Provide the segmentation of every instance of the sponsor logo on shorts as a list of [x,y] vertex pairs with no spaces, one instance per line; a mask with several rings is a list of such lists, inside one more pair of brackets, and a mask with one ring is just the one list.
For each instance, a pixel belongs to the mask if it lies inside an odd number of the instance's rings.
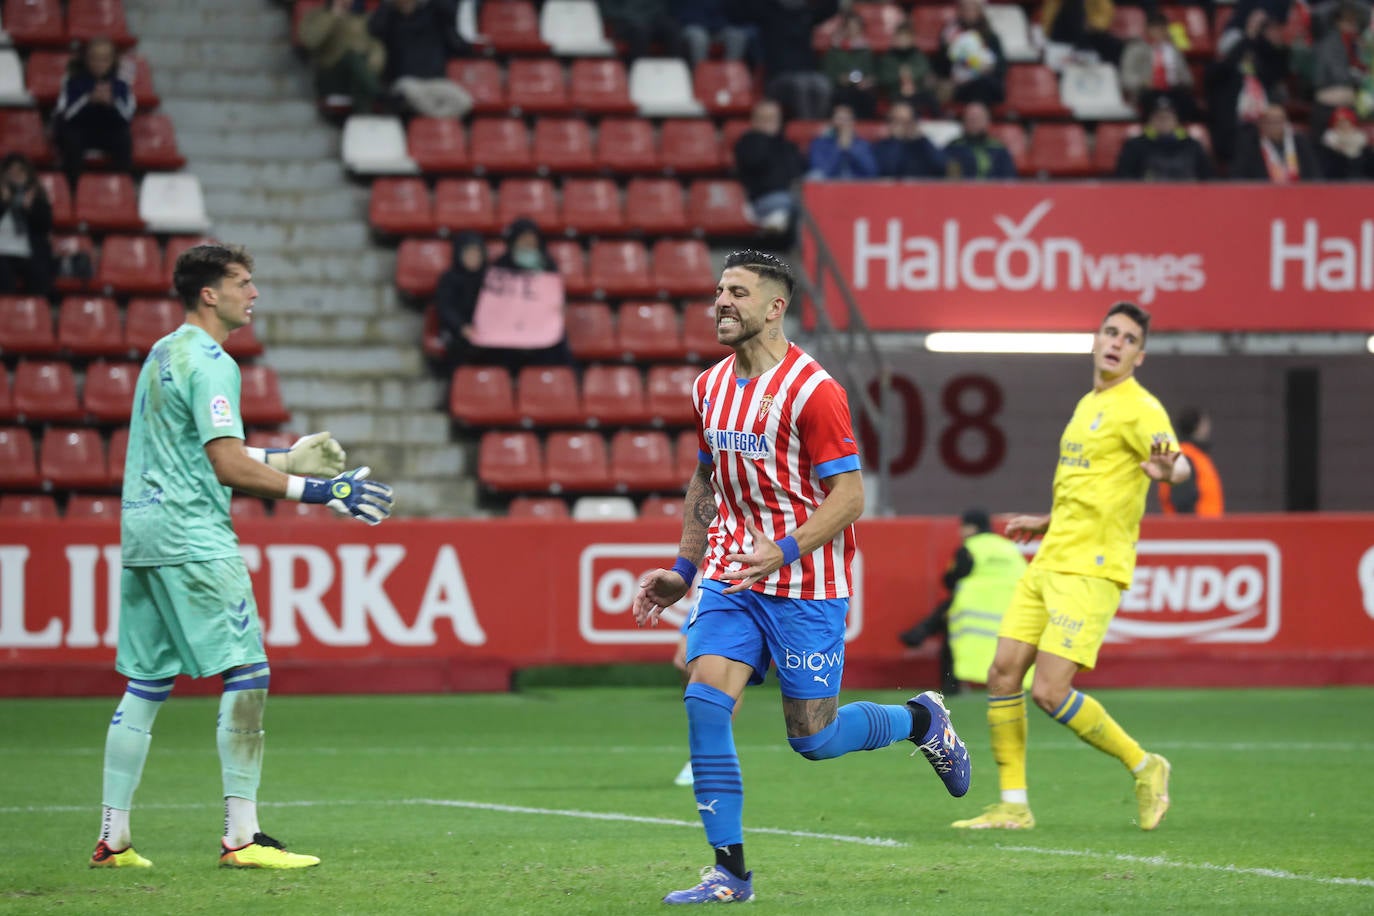
[[809,652],[803,651],[798,652],[785,647],[780,667],[790,670],[804,670],[812,672],[820,672],[842,666],[844,661],[844,653],[842,649],[824,653],[816,651]]
[[230,427],[234,425],[233,413],[229,400],[224,395],[215,395],[210,402],[210,414],[213,427]]

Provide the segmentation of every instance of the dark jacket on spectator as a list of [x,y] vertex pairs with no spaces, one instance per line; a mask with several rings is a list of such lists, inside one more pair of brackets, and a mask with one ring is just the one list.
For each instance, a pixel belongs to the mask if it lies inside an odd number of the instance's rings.
[[942,177],[945,172],[944,158],[939,149],[924,135],[908,140],[889,137],[875,144],[873,152],[880,176],[895,178],[929,178]]
[[1147,127],[1142,134],[1127,140],[1120,151],[1116,165],[1116,177],[1139,180],[1170,181],[1204,180],[1212,177],[1211,163],[1202,145],[1181,128],[1170,134],[1158,135],[1153,128]]
[[1009,151],[1002,142],[988,135],[975,138],[961,136],[952,141],[944,150],[947,177],[959,179],[1012,179],[1017,177],[1016,167]]
[[53,117],[60,122],[79,122],[95,125],[102,123],[126,124],[131,121],[136,109],[136,103],[129,83],[113,73],[103,78],[111,84],[112,106],[91,104],[91,93],[101,81],[83,67],[64,77]]
[[767,80],[788,72],[816,70],[816,61],[812,49],[812,32],[814,27],[834,15],[838,9],[838,0],[739,0],[740,6],[749,8],[749,20],[758,25],[761,56]]
[[1374,152],[1367,143],[1357,150],[1343,150],[1334,145],[1331,137],[1332,131],[1327,131],[1317,149],[1318,162],[1323,176],[1328,181],[1363,181],[1374,178]]
[[[454,238],[452,248],[453,254],[451,267],[439,279],[436,295],[436,308],[445,337],[450,346],[465,339],[461,330],[472,323],[478,297],[481,291],[486,268],[484,243],[481,235],[470,229],[460,233]],[[482,266],[476,270],[468,270],[462,263],[462,251],[474,244],[483,247],[484,255]]]
[[[1270,177],[1261,145],[1263,141],[1256,130],[1250,129],[1239,141],[1230,173],[1230,178],[1244,180],[1269,181]],[[1300,181],[1319,180],[1323,177],[1313,148],[1303,131],[1293,130],[1294,152],[1297,162]]]
[[368,21],[368,30],[383,43],[387,52],[384,78],[388,83],[402,77],[440,78],[445,76],[447,59],[465,54],[467,46],[457,32],[456,5],[450,0],[429,0],[420,4],[408,15],[404,15],[391,4],[385,2],[374,11]]
[[806,172],[806,161],[797,146],[780,134],[772,135],[751,129],[737,140],[734,151],[737,174],[750,200],[755,200],[769,193],[786,190]]
[[871,145],[857,135],[847,149],[841,148],[831,131],[813,140],[809,150],[810,168],[813,177],[832,179],[860,179],[876,177],[878,172]]

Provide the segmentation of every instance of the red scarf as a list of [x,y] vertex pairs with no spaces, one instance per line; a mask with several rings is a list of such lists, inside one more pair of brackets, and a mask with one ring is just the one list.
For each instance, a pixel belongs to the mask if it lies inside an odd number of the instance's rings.
[[1260,142],[1270,180],[1276,183],[1284,184],[1298,181],[1301,176],[1295,148],[1293,131],[1289,126],[1285,131],[1282,146],[1282,159],[1278,146],[1266,138],[1261,137]]

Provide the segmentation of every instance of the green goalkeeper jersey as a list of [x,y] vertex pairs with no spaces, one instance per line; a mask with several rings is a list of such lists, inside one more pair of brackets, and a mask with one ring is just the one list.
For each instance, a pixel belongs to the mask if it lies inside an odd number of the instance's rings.
[[121,521],[122,561],[125,567],[161,566],[238,556],[238,541],[229,517],[231,489],[220,484],[203,446],[217,437],[244,438],[240,409],[240,372],[234,360],[201,328],[187,323],[156,343],[143,366],[136,386],[123,485]]

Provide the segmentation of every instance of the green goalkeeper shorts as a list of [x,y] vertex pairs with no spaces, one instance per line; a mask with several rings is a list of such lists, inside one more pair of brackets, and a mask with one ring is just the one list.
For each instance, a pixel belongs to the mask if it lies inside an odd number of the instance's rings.
[[196,677],[214,676],[235,667],[266,661],[260,622],[248,572],[240,556],[159,567],[129,567],[123,568],[116,670],[130,678],[156,680],[187,674]]

